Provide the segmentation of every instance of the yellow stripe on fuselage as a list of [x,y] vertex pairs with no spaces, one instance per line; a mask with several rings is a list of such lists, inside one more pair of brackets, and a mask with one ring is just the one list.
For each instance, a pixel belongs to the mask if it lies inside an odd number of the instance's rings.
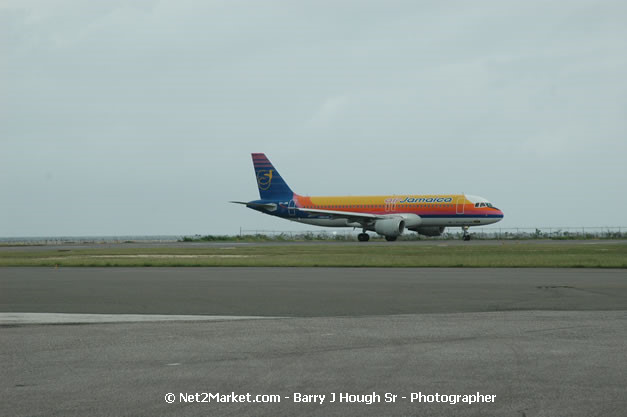
[[322,197],[304,197],[303,200],[309,200],[308,202],[315,206],[342,205],[348,205],[352,206],[361,205],[373,205],[400,204],[414,205],[421,204],[454,204],[461,203],[466,204],[468,202],[464,195],[395,195],[389,196],[344,196]]
[[458,205],[464,205],[470,202],[463,195],[394,195],[390,196],[348,196],[326,197],[311,197],[297,196],[297,207],[325,210],[375,214],[396,213],[413,213],[421,215],[448,215],[456,213]]

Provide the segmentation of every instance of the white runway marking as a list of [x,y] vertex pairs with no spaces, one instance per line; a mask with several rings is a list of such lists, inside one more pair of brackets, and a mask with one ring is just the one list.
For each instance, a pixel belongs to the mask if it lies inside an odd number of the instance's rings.
[[0,312],[0,325],[23,324],[67,324],[100,323],[141,322],[174,321],[215,321],[238,320],[265,319],[279,318],[281,317],[248,316],[230,316],[208,315],[173,315],[131,314],[85,314],[63,313],[32,313],[10,312]]

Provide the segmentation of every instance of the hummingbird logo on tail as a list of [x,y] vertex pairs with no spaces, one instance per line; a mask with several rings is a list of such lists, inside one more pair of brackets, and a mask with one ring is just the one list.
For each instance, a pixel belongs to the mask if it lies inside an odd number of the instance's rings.
[[259,189],[263,190],[267,190],[270,188],[272,180],[273,174],[273,170],[260,170],[257,175],[257,180]]

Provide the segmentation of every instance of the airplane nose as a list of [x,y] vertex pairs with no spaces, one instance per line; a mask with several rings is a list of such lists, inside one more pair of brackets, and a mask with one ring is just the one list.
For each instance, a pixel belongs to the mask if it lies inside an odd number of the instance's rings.
[[503,217],[504,219],[504,214],[502,210],[498,210],[498,212],[502,219]]

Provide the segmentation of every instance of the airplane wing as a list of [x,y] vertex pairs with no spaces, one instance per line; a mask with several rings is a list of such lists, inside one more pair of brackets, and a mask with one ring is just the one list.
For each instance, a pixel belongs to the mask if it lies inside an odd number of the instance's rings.
[[411,213],[402,213],[376,214],[353,212],[304,208],[297,208],[297,210],[314,214],[328,215],[332,219],[347,219],[348,222],[356,222],[360,223],[364,226],[370,226],[377,220],[395,218],[402,218],[406,223],[406,225],[414,226],[420,224],[422,220],[418,215]]
[[352,212],[331,210],[316,209],[304,208],[297,208],[297,210],[304,212],[315,214],[329,215],[333,219],[347,219],[352,222],[367,222],[388,217],[390,216],[384,216],[367,213]]

